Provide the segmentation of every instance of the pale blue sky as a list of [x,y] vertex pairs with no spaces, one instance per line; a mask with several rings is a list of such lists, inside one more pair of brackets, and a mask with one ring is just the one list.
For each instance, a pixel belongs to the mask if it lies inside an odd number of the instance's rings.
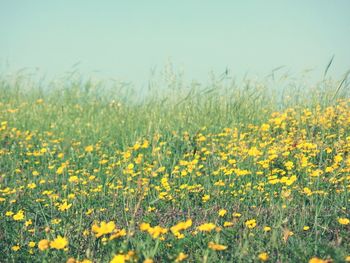
[[350,0],[331,0],[285,1],[281,0],[241,1],[195,1],[187,0],[169,1],[165,0],[133,1],[62,0],[58,1],[36,0],[0,0],[0,64],[2,69],[39,68],[43,74],[60,74],[70,70],[75,63],[80,62],[78,69],[87,75],[95,71],[104,76],[135,81],[146,81],[152,68],[162,68],[169,58],[177,68],[183,69],[189,78],[205,81],[209,71],[223,72],[227,66],[233,75],[242,75],[247,72],[264,76],[274,68],[285,64],[291,73],[298,73],[305,69],[313,68],[315,73],[321,75],[331,56],[335,55],[334,64],[330,72],[337,78],[350,68]]

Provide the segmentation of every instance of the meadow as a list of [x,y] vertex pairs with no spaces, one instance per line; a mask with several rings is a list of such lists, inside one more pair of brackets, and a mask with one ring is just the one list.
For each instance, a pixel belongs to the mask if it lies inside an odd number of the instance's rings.
[[350,262],[350,99],[347,79],[335,80],[326,76],[312,85],[300,79],[272,75],[262,80],[244,79],[240,81],[213,76],[207,84],[183,81],[181,77],[173,73],[161,80],[150,81],[146,94],[141,94],[126,83],[108,83],[90,80],[74,75],[44,84],[22,75],[1,75],[0,83],[0,262],[113,262],[298,262]]

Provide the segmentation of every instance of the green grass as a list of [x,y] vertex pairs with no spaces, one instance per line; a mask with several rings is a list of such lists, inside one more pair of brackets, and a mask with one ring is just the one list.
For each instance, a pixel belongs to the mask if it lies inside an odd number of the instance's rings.
[[[268,78],[259,82],[246,79],[240,82],[227,79],[213,79],[209,84],[188,83],[177,77],[150,82],[148,90],[142,94],[128,84],[87,80],[76,75],[49,83],[34,82],[26,76],[1,76],[0,83],[0,254],[3,262],[66,262],[70,257],[79,260],[88,259],[95,262],[108,262],[117,254],[135,253],[129,261],[143,262],[147,258],[159,262],[175,261],[181,251],[187,255],[185,261],[200,262],[257,262],[260,253],[267,252],[271,262],[306,262],[314,256],[343,263],[350,254],[350,225],[339,224],[338,218],[349,218],[350,130],[350,109],[347,77],[338,81],[327,78],[325,73],[324,79],[313,85],[303,84],[301,80]],[[97,238],[92,231],[92,225],[102,222],[114,221],[119,230],[124,229],[126,235],[109,241],[110,233]],[[42,251],[38,249],[38,242],[45,239],[53,241],[59,234],[69,241],[66,251],[53,248]],[[172,226],[188,219],[192,219],[192,226],[182,231],[184,238],[178,239],[170,230]],[[167,229],[167,233],[157,237],[139,228],[142,222]],[[201,232],[196,228],[203,223],[214,223],[217,228],[209,232]],[[208,248],[209,241],[226,246],[226,250],[216,251]],[[250,229],[244,223],[250,219],[256,219],[257,225]],[[22,209],[25,217],[16,221],[14,217]],[[221,209],[227,211],[224,216],[217,215]],[[66,202],[69,207],[65,210],[59,207]],[[233,226],[225,227],[223,222],[231,222]],[[266,233],[264,226],[268,226],[272,229]],[[294,167],[288,168],[288,162],[292,162]],[[32,249],[28,242],[36,242]],[[206,201],[202,198],[207,195],[211,197]]]

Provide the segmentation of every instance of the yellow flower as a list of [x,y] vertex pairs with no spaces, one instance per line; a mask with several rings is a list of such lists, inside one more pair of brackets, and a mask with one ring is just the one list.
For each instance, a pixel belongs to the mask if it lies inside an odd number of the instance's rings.
[[303,193],[307,195],[308,196],[312,195],[312,191],[307,187],[304,187],[303,189]]
[[88,209],[88,211],[84,214],[89,215],[95,210],[93,209]]
[[39,250],[43,251],[49,248],[49,241],[46,239],[42,239],[44,240],[39,241],[38,246]]
[[12,216],[14,213],[12,211],[8,211],[4,214],[7,216]]
[[30,189],[32,189],[36,188],[36,184],[35,183],[31,183],[26,186]]
[[322,170],[318,169],[315,170],[310,173],[311,178],[312,177],[318,177],[324,172]]
[[111,240],[121,237],[126,236],[126,234],[127,234],[125,229],[120,229],[122,230],[118,230],[110,236],[109,240]]
[[321,258],[314,257],[310,259],[309,262],[310,263],[327,263],[327,261],[325,260],[319,259]]
[[57,168],[56,173],[59,175],[63,174],[63,172],[65,168],[65,166],[61,166]]
[[292,170],[294,166],[294,163],[292,161],[288,161],[284,163],[284,165],[288,171]]
[[271,227],[267,226],[266,226],[262,229],[266,232],[267,232],[271,231]]
[[248,155],[251,156],[255,157],[260,155],[262,153],[255,147],[253,147],[248,150]]
[[32,220],[30,219],[25,222],[25,226],[28,227],[30,225],[32,225]]
[[338,222],[342,225],[348,225],[350,222],[350,220],[347,218],[338,218]]
[[151,259],[148,258],[144,260],[143,263],[151,263],[155,262]]
[[229,227],[234,225],[234,223],[232,222],[225,221],[224,223],[224,227]]
[[260,253],[258,256],[259,260],[264,261],[264,262],[268,260],[269,258],[269,257],[268,253],[264,252]]
[[28,246],[32,248],[35,247],[36,243],[32,241],[30,242],[29,242]]
[[205,223],[201,225],[196,228],[200,231],[209,232],[214,229],[215,229],[216,225],[215,227],[215,224],[211,223]]
[[20,246],[16,245],[14,247],[13,245],[11,249],[14,251],[18,251],[20,248]]
[[350,262],[350,255],[348,256],[346,256],[345,261],[346,262]]
[[122,254],[118,254],[117,256],[116,254],[110,262],[111,263],[124,263],[125,261],[125,256]]
[[218,214],[219,214],[220,217],[226,216],[224,215],[228,212],[226,211],[228,210],[223,209],[219,210]]
[[68,180],[70,183],[77,183],[79,180],[78,176],[70,176]]
[[180,262],[187,258],[189,256],[184,253],[182,252],[181,251],[175,260],[175,262]]
[[69,209],[72,205],[73,204],[68,204],[66,200],[65,202],[60,205],[59,204],[58,210],[61,211],[65,211]]
[[260,128],[262,132],[263,131],[268,131],[270,129],[270,125],[268,124],[264,124],[266,123],[262,124]]
[[86,146],[85,149],[86,152],[92,152],[93,150],[93,145],[88,145],[90,146]]
[[215,242],[209,242],[208,245],[209,248],[213,250],[219,251],[226,250],[227,248],[227,246],[222,245],[214,243]]
[[100,225],[101,226],[99,226],[95,224],[92,226],[92,230],[97,238],[101,237],[103,235],[112,233],[115,230],[116,226],[114,222],[112,221],[111,221],[107,223],[104,221],[102,221]]
[[210,195],[205,195],[202,197],[202,201],[205,203],[206,202],[210,199]]
[[233,217],[237,217],[237,218],[241,217],[241,213],[233,213]]
[[19,221],[24,219],[24,212],[23,210],[19,210],[14,216],[13,214],[13,218],[15,221]]
[[255,219],[250,219],[252,220],[248,220],[245,222],[246,228],[247,226],[250,230],[251,229],[255,228],[257,224]]
[[305,231],[307,231],[311,228],[308,226],[304,226],[303,229]]
[[50,247],[53,248],[60,250],[60,249],[64,249],[68,244],[68,240],[66,238],[62,237],[60,235],[52,241],[50,243]]
[[165,228],[160,227],[162,226],[154,226],[156,227],[152,227],[147,230],[150,235],[155,239],[159,237],[160,235],[165,234],[166,234],[168,230]]
[[141,223],[140,226],[140,230],[143,231],[149,231],[147,230],[151,228],[151,227],[149,223]]
[[170,229],[173,234],[175,234],[179,232],[180,231],[185,230],[192,226],[192,220],[190,219],[184,222],[180,222],[172,227]]

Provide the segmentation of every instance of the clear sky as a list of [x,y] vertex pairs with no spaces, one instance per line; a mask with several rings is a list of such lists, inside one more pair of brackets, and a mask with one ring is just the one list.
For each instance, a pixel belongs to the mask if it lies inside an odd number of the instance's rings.
[[350,69],[350,0],[299,0],[293,1],[273,0],[239,1],[155,0],[129,0],[125,1],[111,0],[51,0],[0,0],[0,68],[15,70],[23,68],[39,68],[43,74],[59,74],[71,70],[73,65],[79,62],[78,68],[82,73],[87,74],[97,71],[104,76],[134,81],[146,81],[152,68],[161,69],[169,59],[178,69],[183,69],[188,77],[204,81],[211,70],[218,73],[224,72],[227,66],[233,75],[254,74],[268,74],[273,68],[283,65],[292,73],[297,73],[310,68],[320,75],[334,53],[335,57],[330,73],[336,77],[340,76]]

